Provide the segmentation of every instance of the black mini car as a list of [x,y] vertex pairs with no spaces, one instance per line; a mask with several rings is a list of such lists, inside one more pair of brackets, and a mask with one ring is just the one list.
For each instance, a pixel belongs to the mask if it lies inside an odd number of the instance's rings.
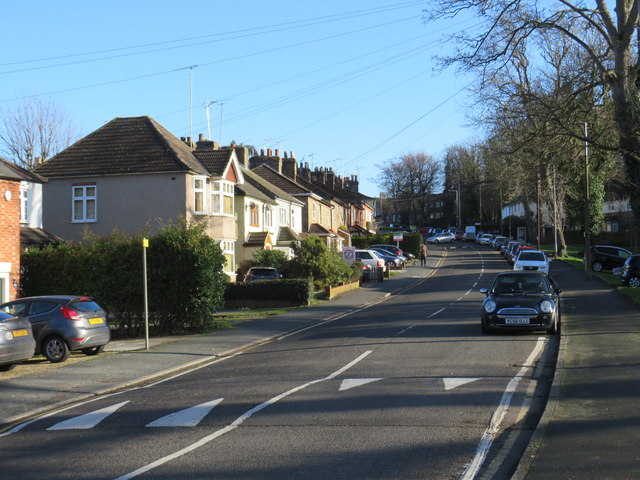
[[559,295],[561,291],[544,272],[531,272],[504,272],[497,275],[490,289],[479,289],[487,296],[482,305],[481,320],[481,328],[483,333],[498,331],[523,330],[544,330],[552,334],[559,332],[561,317],[559,306]]
[[622,284],[629,287],[640,287],[640,255],[632,255],[628,257],[623,266],[621,277]]

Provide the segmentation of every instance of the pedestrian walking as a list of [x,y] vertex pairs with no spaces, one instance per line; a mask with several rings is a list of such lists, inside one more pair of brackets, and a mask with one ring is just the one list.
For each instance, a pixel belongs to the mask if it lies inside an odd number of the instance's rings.
[[423,243],[420,248],[420,256],[421,266],[427,267],[426,266],[426,259],[428,255],[428,250],[426,244]]

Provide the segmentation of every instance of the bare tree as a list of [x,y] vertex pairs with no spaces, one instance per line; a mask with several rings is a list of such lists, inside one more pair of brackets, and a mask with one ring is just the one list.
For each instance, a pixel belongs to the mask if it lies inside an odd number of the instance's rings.
[[403,154],[399,158],[379,167],[381,171],[377,179],[378,186],[385,191],[388,198],[393,200],[393,211],[411,224],[427,217],[427,204],[426,200],[430,194],[435,192],[436,187],[439,186],[439,176],[442,166],[431,156],[420,152]]
[[[454,16],[468,9],[487,21],[487,28],[477,35],[457,35],[454,39],[459,47],[455,54],[443,60],[445,65],[455,64],[480,73],[480,84],[490,79],[497,69],[508,64],[515,52],[534,38],[541,31],[557,31],[588,57],[598,74],[598,83],[610,92],[618,138],[617,149],[623,160],[627,179],[630,184],[630,202],[637,225],[640,225],[640,131],[639,70],[638,56],[633,53],[639,10],[638,0],[594,0],[590,9],[583,1],[560,0],[554,3],[531,0],[499,0],[488,2],[473,0],[439,0],[431,11],[425,12],[425,20]],[[613,12],[608,7],[615,4]]]
[[62,110],[51,98],[32,97],[24,101],[4,109],[0,121],[0,153],[10,161],[26,169],[30,169],[36,166],[37,162],[46,160],[73,143],[79,136],[75,129]]

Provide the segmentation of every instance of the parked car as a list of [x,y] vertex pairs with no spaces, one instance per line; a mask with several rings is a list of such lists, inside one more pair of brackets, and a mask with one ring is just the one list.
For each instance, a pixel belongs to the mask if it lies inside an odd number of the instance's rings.
[[32,357],[35,351],[36,343],[32,332],[31,323],[26,319],[13,316],[4,312],[0,311],[0,371],[8,371],[14,368],[19,363]]
[[382,257],[385,262],[385,264],[390,266],[397,267],[403,267],[407,260],[405,256],[393,254],[386,250],[379,248],[370,247],[370,249],[375,251],[378,255]]
[[244,282],[263,280],[276,280],[282,278],[277,269],[273,267],[251,267],[244,278]]
[[626,260],[622,268],[621,279],[623,285],[631,287],[640,287],[640,255],[636,254],[634,255],[630,255]]
[[480,245],[486,245],[488,241],[490,241],[494,236],[494,235],[487,233],[482,233],[476,237],[476,242]]
[[506,236],[499,235],[495,235],[487,245],[496,250],[499,250],[500,246],[504,243],[509,240]]
[[591,253],[591,267],[593,271],[599,272],[603,270],[610,270],[618,267],[622,267],[626,260],[631,254],[631,252],[621,247],[606,245],[596,245],[591,247],[590,251]]
[[427,239],[427,243],[437,244],[444,243],[451,243],[455,241],[455,235],[450,232],[444,232],[428,237]]
[[463,241],[468,242],[475,242],[476,238],[476,234],[473,232],[465,232],[463,235]]
[[426,226],[418,229],[417,232],[418,233],[425,235],[425,234],[429,234],[433,228],[434,227],[430,227]]
[[521,251],[517,258],[515,260],[513,267],[514,271],[540,271],[548,274],[549,270],[549,260],[544,252],[539,250],[528,250],[526,249]]
[[387,244],[375,244],[368,247],[375,249],[381,249],[395,255],[399,255],[405,257],[405,262],[415,257],[414,255],[404,251],[395,245]]
[[545,330],[551,334],[559,332],[561,317],[559,305],[559,296],[562,290],[556,287],[551,278],[541,272],[504,272],[497,275],[490,289],[483,288],[479,291],[487,296],[482,304],[481,317],[481,329],[484,334],[500,330]]
[[48,360],[54,363],[65,361],[68,357],[71,351],[81,351],[86,355],[96,355],[102,352],[105,346],[110,340],[110,329],[107,323],[106,312],[90,297],[53,295],[51,296],[27,297],[0,305],[0,310],[11,315],[28,320],[31,324],[36,344],[35,349],[36,354],[42,353]]
[[465,236],[464,238],[465,232],[461,231],[462,230],[458,230],[454,233],[455,239],[455,240],[459,240],[461,241],[465,240]]
[[366,281],[383,281],[385,262],[374,250],[366,249],[357,249],[355,252],[355,258],[362,263],[363,275],[363,279]]

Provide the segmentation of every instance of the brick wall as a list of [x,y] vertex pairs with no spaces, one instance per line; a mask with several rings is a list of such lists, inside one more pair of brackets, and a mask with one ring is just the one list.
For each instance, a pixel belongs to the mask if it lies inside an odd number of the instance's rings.
[[[9,299],[11,300],[17,297],[18,293],[16,288],[13,287],[14,283],[19,284],[20,278],[20,190],[20,181],[0,180],[0,263],[11,263],[11,268],[8,288],[9,292]],[[6,192],[10,192],[10,198],[8,201]]]

